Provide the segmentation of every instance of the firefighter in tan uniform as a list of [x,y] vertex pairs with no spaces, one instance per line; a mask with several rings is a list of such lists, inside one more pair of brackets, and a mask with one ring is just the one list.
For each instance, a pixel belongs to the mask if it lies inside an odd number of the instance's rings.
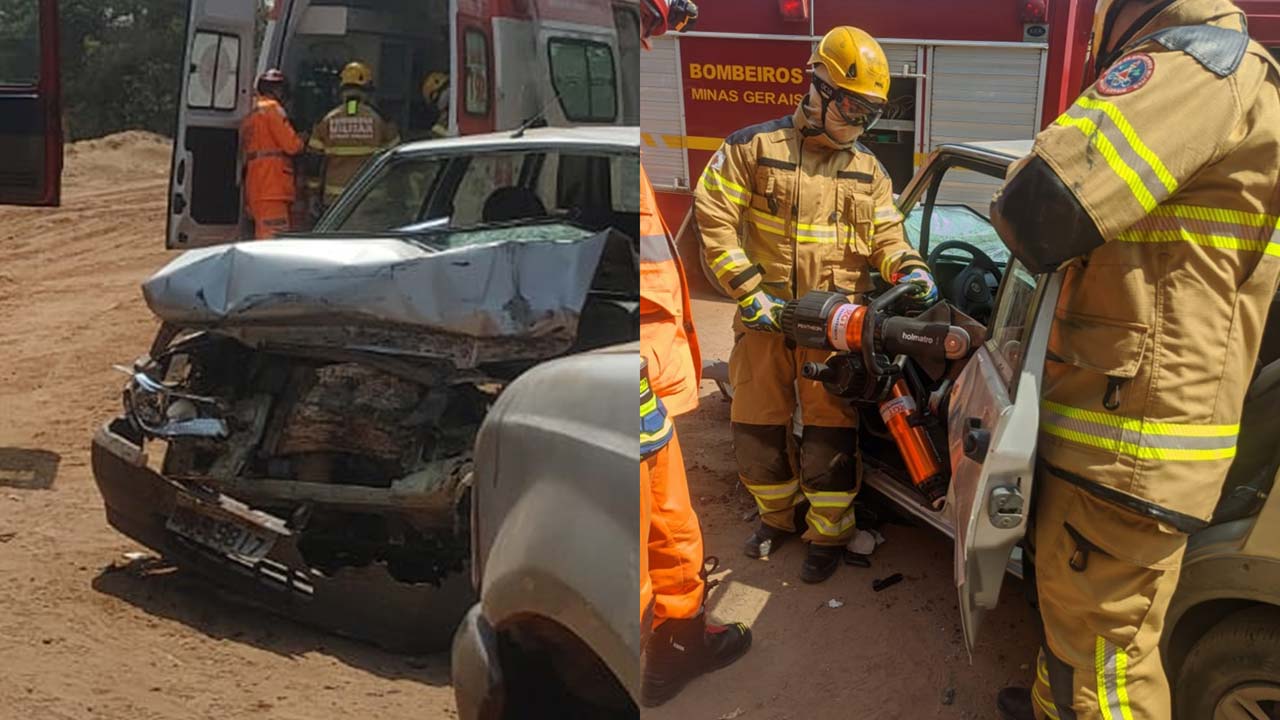
[[992,204],[992,222],[1015,255],[1036,273],[1064,267],[1064,283],[1050,336],[1043,391],[1036,509],[1032,536],[1039,601],[1046,637],[1033,690],[1005,689],[997,701],[1003,718],[1169,719],[1170,693],[1158,644],[1189,533],[1204,527],[1214,510],[1235,451],[1244,396],[1253,371],[1269,304],[1280,280],[1280,72],[1266,51],[1244,34],[1244,14],[1228,0],[1102,0],[1098,7],[1093,50],[1099,77],[1035,142],[1033,154],[1016,169]]
[[394,124],[384,119],[370,103],[369,95],[372,90],[372,72],[361,62],[351,62],[340,72],[342,103],[329,112],[315,125],[307,145],[308,152],[320,159],[312,165],[319,168],[308,183],[313,198],[321,198],[322,206],[327,207],[342,193],[346,186],[366,161],[381,150],[400,143],[399,134]]
[[[817,583],[832,575],[842,557],[842,548],[855,531],[853,503],[861,478],[856,411],[812,381],[800,379],[799,370],[806,361],[827,359],[823,352],[788,346],[779,332],[778,317],[782,302],[814,290],[836,290],[856,297],[873,289],[873,269],[889,282],[915,282],[920,303],[932,303],[938,295],[926,265],[904,239],[901,215],[894,205],[891,180],[874,156],[855,141],[878,117],[889,90],[889,69],[881,47],[857,27],[836,27],[824,36],[810,59],[811,86],[806,99],[791,116],[743,129],[729,136],[707,166],[695,192],[695,211],[709,267],[741,309],[734,323],[735,343],[730,359],[730,377],[735,391],[731,411],[734,445],[741,480],[756,499],[762,521],[745,546],[747,556],[764,557],[795,529],[796,506],[808,500],[804,540],[810,544],[800,578]],[[797,477],[788,458],[787,439],[797,402],[804,424]]]

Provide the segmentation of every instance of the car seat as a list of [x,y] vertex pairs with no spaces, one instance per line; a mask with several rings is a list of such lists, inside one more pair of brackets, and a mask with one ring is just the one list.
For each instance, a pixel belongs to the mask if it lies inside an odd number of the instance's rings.
[[508,186],[494,190],[485,201],[482,211],[482,221],[488,223],[505,222],[522,219],[547,217],[547,211],[541,200],[533,190],[524,187]]

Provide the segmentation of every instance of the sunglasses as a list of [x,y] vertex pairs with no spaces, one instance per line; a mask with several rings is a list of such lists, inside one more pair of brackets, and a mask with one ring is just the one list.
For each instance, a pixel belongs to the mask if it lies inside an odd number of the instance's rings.
[[838,88],[814,75],[811,80],[823,101],[833,106],[844,121],[850,125],[870,129],[881,117],[884,111],[884,103],[871,101],[858,94]]

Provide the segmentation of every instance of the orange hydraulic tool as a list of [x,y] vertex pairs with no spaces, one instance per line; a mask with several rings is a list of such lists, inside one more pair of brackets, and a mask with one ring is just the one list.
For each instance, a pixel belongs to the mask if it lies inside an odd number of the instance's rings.
[[923,425],[920,409],[908,383],[900,373],[902,364],[889,362],[885,356],[901,355],[927,363],[966,358],[971,348],[971,339],[966,329],[946,323],[893,315],[884,311],[911,288],[899,285],[868,305],[852,304],[844,294],[816,291],[785,304],[780,321],[785,335],[800,346],[838,351],[828,363],[806,363],[801,373],[807,378],[825,382],[829,391],[865,402],[875,402],[901,454],[912,482],[934,510],[942,509],[948,482],[935,448]]

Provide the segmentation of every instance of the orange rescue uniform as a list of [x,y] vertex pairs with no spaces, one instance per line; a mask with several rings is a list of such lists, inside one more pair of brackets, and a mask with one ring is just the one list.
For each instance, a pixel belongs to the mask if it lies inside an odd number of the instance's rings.
[[640,579],[642,635],[665,620],[695,617],[702,607],[704,583],[701,574],[704,555],[699,523],[691,504],[683,460],[672,418],[697,407],[701,365],[684,272],[672,240],[658,214],[653,189],[642,166],[640,171],[641,339],[642,364],[641,381],[640,537],[641,555]]
[[245,165],[245,200],[249,213],[255,220],[255,239],[270,238],[289,229],[289,208],[295,197],[293,158],[303,150],[303,143],[288,121],[286,111],[277,100],[267,97],[257,97],[254,108],[241,124],[241,144]]

